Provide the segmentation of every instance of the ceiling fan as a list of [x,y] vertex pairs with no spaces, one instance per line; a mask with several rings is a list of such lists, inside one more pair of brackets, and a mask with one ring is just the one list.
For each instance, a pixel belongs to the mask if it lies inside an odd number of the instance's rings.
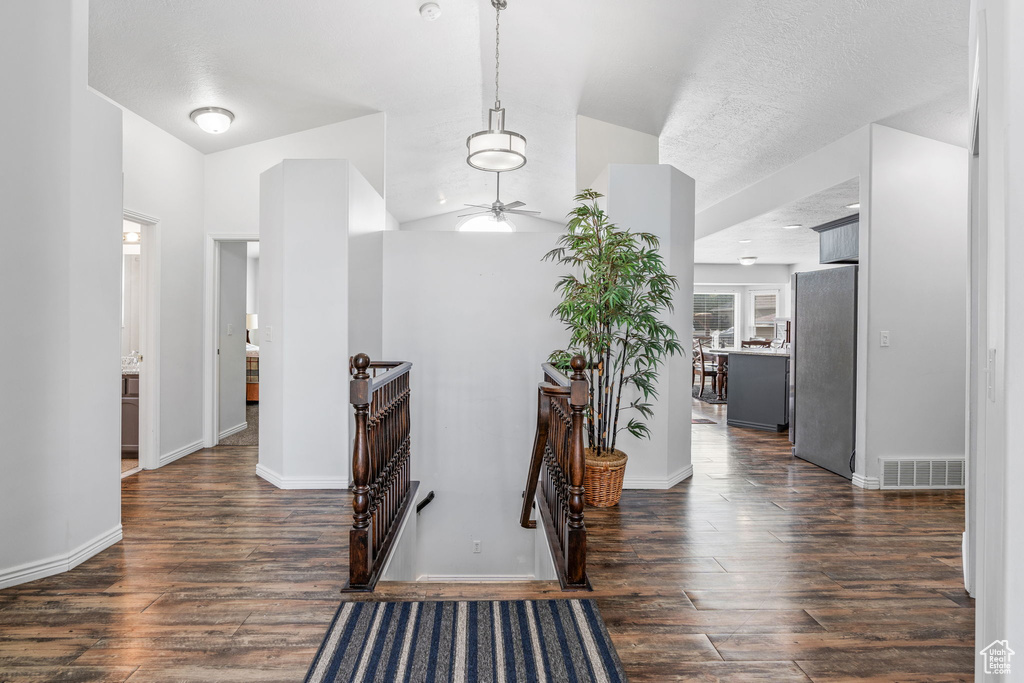
[[480,205],[466,204],[465,206],[482,209],[457,216],[460,218],[475,215],[489,213],[493,214],[496,221],[502,220],[505,213],[524,215],[539,215],[540,211],[531,211],[523,210],[518,208],[527,205],[521,201],[515,201],[508,204],[502,203],[500,199],[500,173],[496,173],[497,179],[496,200],[490,205]]

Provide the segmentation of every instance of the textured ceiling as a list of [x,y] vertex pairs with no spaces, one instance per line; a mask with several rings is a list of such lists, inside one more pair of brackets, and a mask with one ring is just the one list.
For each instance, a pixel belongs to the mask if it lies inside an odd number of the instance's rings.
[[[741,256],[758,256],[758,264],[791,264],[817,262],[819,258],[819,237],[811,228],[857,212],[845,207],[859,200],[859,178],[843,183],[695,241],[695,263],[712,264],[736,264]],[[802,225],[797,229],[784,229],[788,225]],[[739,240],[751,240],[742,245]]]
[[[661,157],[696,179],[698,208],[703,208],[870,122],[878,122],[963,146],[967,136],[967,39],[969,0],[635,0],[511,0],[502,17],[502,100],[508,111],[507,126],[529,139],[528,166],[503,178],[503,200],[525,200],[548,219],[559,220],[570,207],[574,186],[575,117],[578,113],[661,136]],[[387,188],[389,209],[401,222],[445,212],[460,204],[492,201],[494,179],[465,165],[465,136],[483,126],[484,112],[493,99],[493,11],[488,0],[440,0],[443,16],[433,23],[418,17],[419,0],[360,1],[356,0],[91,0],[90,81],[93,87],[205,153],[380,111],[388,115]],[[218,138],[201,133],[187,118],[190,109],[211,104],[235,111],[236,126]]]

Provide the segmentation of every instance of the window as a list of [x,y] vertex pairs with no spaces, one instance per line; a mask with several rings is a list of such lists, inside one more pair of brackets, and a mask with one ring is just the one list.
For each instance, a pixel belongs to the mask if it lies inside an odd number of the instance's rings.
[[735,330],[737,301],[736,293],[695,293],[693,318],[694,338],[699,338],[710,344],[711,348],[721,348],[732,347],[736,346],[736,334]]
[[754,338],[765,339],[774,339],[776,335],[775,322],[778,310],[778,291],[766,292],[761,292],[751,292],[751,317],[750,324]]

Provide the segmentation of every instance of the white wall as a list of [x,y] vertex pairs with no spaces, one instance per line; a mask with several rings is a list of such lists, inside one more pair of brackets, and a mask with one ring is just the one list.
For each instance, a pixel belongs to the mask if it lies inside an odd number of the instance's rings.
[[576,122],[576,191],[594,187],[596,181],[610,164],[659,164],[659,141],[657,136],[630,129],[588,117],[577,115]]
[[211,154],[205,157],[206,188],[205,201],[205,218],[207,233],[257,233],[259,224],[260,174],[285,159],[348,159],[380,196],[384,196],[385,114],[378,113]]
[[349,230],[383,230],[385,218],[382,201],[347,160],[285,160],[263,174],[261,181],[261,278],[260,282],[261,374],[260,452],[257,473],[281,488],[347,488],[350,457],[348,423],[349,255]]
[[[475,210],[470,207],[464,207],[451,212],[404,223],[399,226],[402,231],[456,231],[460,220],[459,216]],[[528,233],[533,232],[560,233],[564,232],[566,221],[549,220],[544,218],[526,215],[517,215],[511,214],[509,218],[515,226],[517,232]],[[524,209],[531,209],[527,205]]]
[[649,440],[636,440],[624,431],[619,435],[618,448],[629,455],[624,484],[630,488],[666,488],[691,475],[691,423],[686,421],[692,415],[689,342],[692,336],[694,211],[694,181],[673,167],[665,165],[613,164],[607,170],[606,209],[609,219],[621,227],[655,234],[659,239],[667,270],[678,279],[679,287],[674,296],[674,311],[667,317],[682,343],[684,352],[667,360],[663,366],[658,386],[659,397],[654,406],[655,417],[648,422],[652,435]]
[[246,242],[224,242],[220,248],[220,292],[218,329],[219,345],[219,422],[218,429],[221,438],[244,427],[246,422],[245,299],[246,280]]
[[160,316],[157,326],[159,330],[159,358],[144,359],[143,373],[152,373],[152,365],[157,362],[160,379],[159,462],[163,464],[201,448],[203,443],[203,286],[204,278],[203,233],[204,155],[128,110],[123,110],[124,130],[124,208],[160,219],[152,234],[158,244],[161,264],[159,268]]
[[383,234],[387,224],[387,216],[383,199],[359,173],[350,173],[349,180],[348,258],[349,308],[348,347],[351,355],[365,353],[375,360],[380,360],[383,347]]
[[[967,243],[967,153],[964,149],[886,127],[871,126],[870,216],[869,269],[860,273],[860,286],[867,289],[867,387],[866,410],[858,421],[867,428],[858,437],[858,450],[867,460],[866,477],[879,477],[878,458],[888,456],[963,456],[966,337],[961,330],[966,317]],[[880,348],[879,331],[891,332],[891,347]]]
[[788,283],[790,276],[790,267],[786,265],[756,264],[749,266],[734,264],[708,264],[696,263],[694,267],[694,283],[702,285],[712,285],[716,284],[731,285],[748,285],[779,284]]
[[[559,300],[553,289],[561,268],[540,260],[555,244],[555,234],[388,231],[384,233],[384,357],[412,362],[412,478],[422,480],[421,492],[436,490],[436,498],[420,517],[418,531],[421,551],[419,571],[430,576],[532,575],[534,568],[534,533],[517,526],[536,424],[537,385],[542,379],[540,367],[552,350],[565,346],[566,333],[550,313]],[[471,540],[482,540],[482,554],[472,554]]]
[[[1024,562],[1024,498],[1019,494],[1024,486],[1024,423],[1019,417],[1024,411],[1024,270],[1019,265],[1024,258],[1020,227],[1024,219],[1021,189],[1024,184],[1024,148],[1019,125],[1024,118],[1024,42],[1024,10],[1019,3],[1005,0],[972,0],[970,48],[974,77],[972,92],[978,92],[980,153],[972,173],[977,186],[976,221],[972,236],[976,257],[972,293],[972,320],[977,322],[970,358],[976,372],[975,396],[969,407],[974,421],[977,458],[971,470],[968,513],[975,538],[969,540],[974,549],[977,612],[975,641],[980,648],[997,639],[1007,639],[1018,654],[1024,638],[1024,588],[1019,579]],[[1011,677],[981,674],[980,658],[975,680],[996,681]],[[1011,662],[1019,678],[1020,653]]]
[[0,314],[10,332],[0,337],[0,354],[9,361],[3,365],[0,404],[0,588],[69,569],[120,539],[119,424],[119,364],[121,239],[120,172],[120,112],[87,90],[88,3],[65,0],[46,3],[0,3],[0,76],[5,89],[34,104],[31,108],[6,107],[0,115],[0,203],[5,227],[0,257]]

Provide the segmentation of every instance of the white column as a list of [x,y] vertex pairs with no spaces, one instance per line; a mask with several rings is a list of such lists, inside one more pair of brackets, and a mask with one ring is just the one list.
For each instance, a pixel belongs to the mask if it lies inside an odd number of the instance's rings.
[[657,234],[668,271],[678,279],[679,287],[674,296],[674,310],[668,319],[682,343],[684,353],[670,358],[663,365],[658,386],[659,397],[654,407],[655,417],[649,423],[652,433],[650,440],[636,440],[624,431],[619,436],[619,448],[630,456],[625,477],[626,488],[669,488],[692,474],[690,423],[685,421],[692,416],[689,345],[692,333],[694,226],[695,211],[694,180],[670,165],[612,164],[597,184],[606,188],[606,208],[610,220],[621,227]]
[[348,384],[349,295],[348,238],[350,211],[350,174],[357,173],[346,160],[285,160],[262,174],[260,210],[261,268],[259,285],[261,341],[260,357],[261,393],[259,475],[282,488],[347,488],[350,462]]

